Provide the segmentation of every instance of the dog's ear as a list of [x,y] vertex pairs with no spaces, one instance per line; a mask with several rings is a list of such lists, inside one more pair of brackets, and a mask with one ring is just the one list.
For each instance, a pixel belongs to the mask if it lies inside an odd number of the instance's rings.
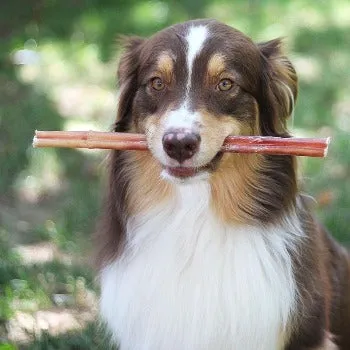
[[296,72],[292,64],[282,52],[282,39],[276,39],[270,41],[258,44],[261,53],[262,61],[261,99],[259,100],[262,125],[261,124],[262,132],[267,135],[278,135],[282,136],[287,133],[286,126],[286,120],[293,112],[298,90],[298,80]]
[[116,122],[114,126],[114,131],[120,132],[127,131],[131,121],[132,104],[137,88],[137,83],[139,64],[139,59],[144,39],[139,37],[121,37],[120,41],[124,49],[122,56],[121,56],[117,73],[117,77],[119,89],[119,101]]

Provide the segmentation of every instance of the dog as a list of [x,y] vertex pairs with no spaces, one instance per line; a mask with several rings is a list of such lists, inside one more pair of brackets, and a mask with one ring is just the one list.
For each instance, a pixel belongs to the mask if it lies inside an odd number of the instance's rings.
[[169,27],[148,38],[130,37],[126,39],[118,70],[120,92],[115,131],[145,133],[150,151],[111,151],[108,188],[97,237],[99,270],[101,286],[101,315],[122,350],[313,350],[350,349],[350,259],[347,251],[337,243],[313,217],[310,201],[299,189],[295,156],[222,153],[220,149],[227,135],[255,135],[289,137],[286,120],[292,114],[298,91],[297,74],[291,62],[282,52],[280,39],[257,44],[241,32],[215,20],[192,20]]

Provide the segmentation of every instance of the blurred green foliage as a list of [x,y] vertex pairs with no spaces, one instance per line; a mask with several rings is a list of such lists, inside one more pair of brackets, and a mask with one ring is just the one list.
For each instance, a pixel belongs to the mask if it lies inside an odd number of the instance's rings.
[[[158,1],[124,0],[28,0],[13,0],[0,2],[0,266],[0,349],[15,349],[20,342],[10,337],[10,324],[18,312],[34,313],[38,310],[69,307],[78,308],[76,289],[84,281],[84,290],[98,292],[92,278],[93,273],[89,265],[90,235],[97,217],[101,193],[101,179],[105,173],[103,152],[52,149],[48,150],[32,150],[31,141],[35,129],[59,130],[68,129],[108,129],[113,120],[116,107],[115,84],[116,58],[120,50],[115,39],[118,34],[133,34],[147,36],[168,25],[193,18],[213,17],[237,28],[259,41],[285,36],[289,55],[296,67],[300,78],[300,89],[294,117],[290,124],[294,134],[305,136],[332,136],[330,155],[325,159],[301,159],[304,189],[316,199],[315,209],[319,218],[338,239],[345,243],[350,243],[350,232],[348,228],[350,201],[350,54],[350,3],[346,0],[335,0],[314,2],[278,0],[203,0]],[[81,349],[108,348],[104,340],[96,337],[98,329],[95,323],[88,323],[84,332],[53,336],[48,333],[31,335],[32,342],[18,347],[29,349]],[[39,255],[39,247],[43,241],[59,249],[60,254],[49,261],[28,264],[18,248],[25,246],[34,247],[34,255]],[[70,301],[70,305],[57,305],[56,294],[62,294]],[[73,258],[68,264],[62,256]]]

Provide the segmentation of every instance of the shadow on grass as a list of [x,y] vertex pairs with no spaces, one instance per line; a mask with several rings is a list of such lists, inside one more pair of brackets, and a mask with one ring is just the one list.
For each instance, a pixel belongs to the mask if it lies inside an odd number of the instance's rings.
[[[96,321],[91,321],[96,319],[97,299],[97,288],[91,271],[84,265],[72,262],[64,263],[56,260],[44,263],[25,265],[18,254],[11,249],[3,231],[0,237],[0,342],[0,350],[19,349],[72,349],[117,349],[110,344],[110,338],[102,326]],[[42,328],[44,323],[48,323],[49,331],[59,335],[50,334]],[[30,342],[22,343],[23,334]],[[59,316],[63,314],[67,316],[58,321]],[[78,325],[84,328],[74,329]],[[49,315],[52,322],[50,326]]]

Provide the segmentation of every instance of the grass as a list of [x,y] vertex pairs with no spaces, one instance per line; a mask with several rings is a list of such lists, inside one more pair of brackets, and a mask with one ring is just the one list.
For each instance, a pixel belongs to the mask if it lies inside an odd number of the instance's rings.
[[76,332],[72,331],[66,332],[65,334],[56,336],[52,335],[48,332],[44,332],[38,337],[32,334],[33,341],[29,343],[16,345],[9,343],[0,344],[0,350],[18,350],[16,349],[25,350],[85,350],[89,349],[94,350],[104,349],[117,350],[117,348],[112,344],[108,335],[106,335],[104,329],[102,329],[100,325],[95,322],[94,323],[90,323],[81,331]]
[[[63,262],[64,258],[43,263],[26,264],[17,253],[10,249],[8,234],[3,229],[0,236],[0,291],[1,295],[0,302],[0,349],[104,349],[111,348],[108,336],[98,321],[90,321],[97,319],[95,313],[90,315],[92,309],[96,309],[96,300],[94,293],[98,293],[91,269],[78,262]],[[27,327],[25,323],[20,323],[20,326],[25,326],[20,333],[24,333],[25,343],[22,343],[23,335],[15,342],[8,342],[7,335],[11,334],[9,320],[16,320],[16,315],[35,315],[39,318],[38,310],[53,312],[70,311],[74,316],[84,313],[88,314],[88,321],[82,329],[66,331],[63,335],[53,335],[47,331],[39,334]],[[50,328],[56,332],[60,329]],[[92,302],[88,299],[92,297]]]
[[21,349],[26,350],[65,350],[102,349],[116,350],[117,348],[111,344],[110,338],[106,335],[104,335],[104,330],[96,323],[89,323],[82,332],[68,332],[60,336],[55,336],[51,335],[47,332],[44,332],[40,337],[35,339],[31,344],[21,346]]

